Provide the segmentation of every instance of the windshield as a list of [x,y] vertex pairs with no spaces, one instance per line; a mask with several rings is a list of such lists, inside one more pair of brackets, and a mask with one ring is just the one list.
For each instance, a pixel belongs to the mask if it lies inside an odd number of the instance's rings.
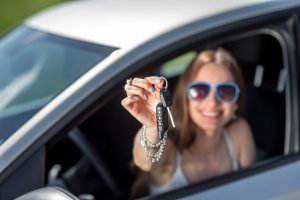
[[115,48],[93,44],[61,37],[46,33],[23,26],[10,33],[0,40],[0,134],[0,144],[44,106],[54,97],[96,64],[113,52]]

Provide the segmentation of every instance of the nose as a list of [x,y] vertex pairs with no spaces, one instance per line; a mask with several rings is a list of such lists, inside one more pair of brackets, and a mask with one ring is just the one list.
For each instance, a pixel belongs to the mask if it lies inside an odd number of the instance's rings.
[[205,101],[206,101],[207,104],[211,106],[215,106],[219,104],[219,102],[216,97],[215,92],[215,91],[213,88],[208,95]]

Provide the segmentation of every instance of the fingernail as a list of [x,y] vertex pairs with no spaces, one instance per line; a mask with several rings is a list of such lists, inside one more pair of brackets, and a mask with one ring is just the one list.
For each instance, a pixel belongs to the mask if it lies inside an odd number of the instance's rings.
[[136,101],[140,100],[139,99],[139,96],[135,96],[132,98]]
[[155,92],[155,89],[151,86],[149,89],[150,92],[153,93]]
[[148,98],[147,94],[144,93],[143,96],[146,101]]

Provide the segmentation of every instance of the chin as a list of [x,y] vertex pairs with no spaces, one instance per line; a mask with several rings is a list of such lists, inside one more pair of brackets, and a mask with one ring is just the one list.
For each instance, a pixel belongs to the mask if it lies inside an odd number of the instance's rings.
[[207,127],[203,130],[206,130],[208,132],[215,132],[221,129],[218,127]]
[[221,129],[221,127],[217,125],[204,125],[206,126],[202,126],[201,128],[204,132],[209,133],[213,133]]

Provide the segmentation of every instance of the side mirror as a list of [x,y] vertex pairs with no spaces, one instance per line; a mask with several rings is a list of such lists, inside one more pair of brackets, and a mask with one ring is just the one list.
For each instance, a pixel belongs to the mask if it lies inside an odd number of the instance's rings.
[[49,187],[46,187],[34,190],[16,198],[15,200],[59,200],[79,200],[76,196],[65,190],[61,188],[53,186]]

